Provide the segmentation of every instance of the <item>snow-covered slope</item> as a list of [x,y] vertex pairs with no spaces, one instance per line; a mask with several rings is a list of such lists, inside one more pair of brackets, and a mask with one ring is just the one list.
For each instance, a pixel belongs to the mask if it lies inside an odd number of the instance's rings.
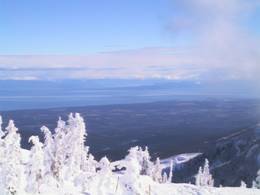
[[[41,191],[41,195],[94,195],[147,195],[260,195],[260,189],[253,189],[237,187],[225,187],[221,188],[207,187],[200,187],[190,184],[172,184],[174,183],[166,184],[160,184],[153,182],[148,176],[143,176],[136,180],[136,185],[140,186],[139,191],[135,193],[123,186],[119,179],[119,184],[116,176],[115,175],[108,178],[97,178],[91,182],[89,192],[83,192],[79,189],[75,187],[72,183],[66,182],[58,188],[52,187],[46,185],[42,187]],[[31,193],[26,192],[22,189],[17,195],[30,195]]]
[[[236,187],[200,187],[195,185],[182,183],[178,184],[172,183],[158,183],[153,181],[150,177],[141,175],[136,179],[135,184],[140,187],[139,189],[140,195],[234,195],[260,195],[260,190],[258,189]],[[124,185],[124,181],[127,177],[124,176],[124,172],[110,172],[110,174],[99,177],[94,178],[90,183],[88,192],[83,192],[71,182],[67,181],[62,185],[58,187],[56,186],[43,185],[41,188],[41,195],[104,195],[134,195],[135,193],[128,189]],[[188,154],[182,154],[178,155],[162,160],[161,163],[163,168],[169,168],[171,159],[177,162],[175,163],[180,163],[186,162],[201,154],[199,153],[192,153]],[[22,160],[25,164],[29,158],[29,150],[22,150]],[[123,158],[123,160],[110,163],[111,167],[120,165],[125,163]],[[31,194],[21,189],[18,195],[27,195]],[[26,181],[23,181],[24,184],[21,186],[25,185]],[[178,161],[175,160],[179,159]]]

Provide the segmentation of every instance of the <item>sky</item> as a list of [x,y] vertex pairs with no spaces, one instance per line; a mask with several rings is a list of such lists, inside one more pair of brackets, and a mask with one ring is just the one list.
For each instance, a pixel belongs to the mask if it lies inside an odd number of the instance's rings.
[[42,1],[28,0],[0,0],[0,79],[26,80],[43,79],[75,79],[98,78],[137,78],[141,79],[152,78],[179,80],[212,80],[224,79],[257,80],[260,70],[259,64],[260,60],[260,0],[162,0],[158,1],[138,0],[97,0],[93,1],[89,0],[46,0]]

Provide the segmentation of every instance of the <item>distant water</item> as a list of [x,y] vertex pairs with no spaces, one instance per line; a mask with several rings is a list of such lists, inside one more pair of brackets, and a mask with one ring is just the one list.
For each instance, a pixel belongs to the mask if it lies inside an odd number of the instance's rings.
[[193,99],[191,100],[210,98],[210,96],[181,95],[177,94],[173,92],[161,90],[130,90],[132,91],[124,90],[120,90],[113,89],[109,90],[97,90],[79,91],[76,93],[71,90],[71,94],[53,95],[39,95],[35,94],[28,96],[22,95],[18,95],[0,96],[0,111],[14,110],[29,109],[52,108],[59,107],[68,107],[96,105],[124,104],[136,103],[140,103],[160,101],[176,100],[177,99],[186,100]]
[[[118,104],[141,103],[160,101],[179,100],[205,100],[205,98],[214,98],[218,97],[220,93],[215,90],[211,91],[212,87],[199,85],[193,82],[175,82],[152,80],[111,80],[83,80],[45,81],[0,81],[0,111],[9,110],[34,109],[47,108],[81,106]],[[225,98],[230,97],[225,94]]]

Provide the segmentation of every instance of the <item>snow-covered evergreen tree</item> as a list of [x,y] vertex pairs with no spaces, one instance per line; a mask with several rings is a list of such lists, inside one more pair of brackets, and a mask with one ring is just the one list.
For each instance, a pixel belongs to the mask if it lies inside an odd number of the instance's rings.
[[145,175],[152,176],[152,170],[153,162],[152,164],[151,159],[148,149],[147,145],[143,151],[141,147],[138,148],[139,157],[139,161],[141,166],[141,170],[140,173],[141,175]]
[[39,193],[40,191],[40,186],[42,183],[44,175],[44,158],[43,145],[39,140],[38,136],[32,136],[29,138],[29,142],[32,142],[33,145],[30,151],[30,156],[29,161],[27,164],[27,171],[26,169],[27,175],[27,184],[26,188],[27,192],[34,193]]
[[3,138],[5,134],[5,133],[2,129],[2,123],[3,125],[2,116],[0,114],[0,138]]
[[4,159],[2,163],[1,176],[1,184],[2,184],[6,194],[16,194],[20,186],[21,180],[21,173],[22,169],[21,160],[21,150],[20,143],[21,139],[20,134],[16,131],[18,131],[18,128],[16,128],[14,123],[13,120],[10,120],[7,127],[6,126],[7,134],[4,139]]
[[88,152],[85,147],[86,131],[84,120],[80,115],[79,113],[74,114],[76,115],[71,114],[69,115],[69,119],[68,119],[66,128],[67,130],[66,135],[66,139],[67,143],[71,143],[67,146],[67,153],[66,160],[68,164],[70,175],[72,174],[76,175],[80,174],[84,166],[84,163],[86,163],[87,152]]
[[252,187],[255,188],[260,189],[260,170],[258,170],[256,180],[255,178],[255,182],[254,180],[253,183]]
[[240,187],[245,188],[247,187],[246,183],[243,181],[241,181]]
[[103,189],[105,185],[106,186],[109,188],[111,186],[111,182],[112,172],[110,165],[110,162],[106,156],[102,158],[101,159],[99,162],[99,166],[100,170],[98,172],[99,179],[98,186],[100,186],[100,188],[99,193],[102,194],[106,192],[102,192],[104,191],[100,189]]
[[96,160],[95,160],[93,155],[89,153],[89,147],[85,147],[85,153],[88,154],[84,157],[86,158],[83,158],[83,162],[82,171],[89,174],[87,175],[90,176],[96,173],[97,164],[98,164]]
[[57,123],[57,127],[55,128],[55,132],[53,136],[47,127],[42,127],[45,137],[44,146],[44,160],[47,172],[51,172],[54,177],[61,183],[64,179],[79,182],[79,178],[83,176],[88,177],[96,172],[96,162],[93,157],[89,152],[88,147],[85,147],[86,129],[84,121],[80,114],[76,113],[77,114],[70,114],[68,118],[67,122],[63,121],[60,117]]
[[168,181],[168,176],[166,172],[163,172],[162,183],[167,183]]
[[141,147],[135,146],[137,147],[134,147],[130,148],[128,156],[125,158],[128,158],[132,156],[135,156],[136,159],[139,164],[140,168],[141,168],[139,174],[142,175],[147,175],[153,177],[153,166],[154,166],[152,161],[151,160],[150,153],[149,155],[148,147],[145,147],[144,151]]
[[57,123],[57,127],[55,128],[54,141],[54,150],[53,155],[54,161],[51,167],[52,172],[54,176],[58,181],[62,183],[63,179],[64,164],[66,151],[64,147],[64,135],[65,123],[60,117]]
[[172,182],[173,172],[173,160],[171,160],[170,163],[170,168],[169,172],[168,183],[171,183]]
[[214,186],[214,181],[211,174],[210,175],[209,163],[207,159],[205,159],[205,163],[203,168],[200,167],[198,173],[196,177],[196,185],[201,186]]
[[[162,168],[161,171],[160,175],[161,173],[162,175],[161,180],[162,181],[159,181],[159,183],[170,183],[172,182],[173,172],[173,160],[171,160],[169,166],[169,172],[168,176],[166,171],[165,170],[162,174]],[[157,164],[159,163],[157,161],[156,164],[154,165],[157,166],[158,166],[159,165],[156,165]],[[159,176],[159,171],[158,170],[158,174]],[[155,181],[156,181],[158,182],[156,179]],[[160,164],[159,167],[160,166],[161,166]]]
[[[3,121],[2,122],[2,118],[0,115],[0,165],[2,165],[2,161],[3,162],[5,158],[4,153],[4,145],[5,147],[3,136],[4,138],[5,133],[2,129],[2,125]],[[0,166],[0,170],[1,172],[1,168]]]
[[129,152],[125,159],[125,164],[126,170],[124,175],[122,178],[123,182],[127,189],[133,193],[134,194],[138,194],[140,186],[139,184],[138,186],[138,181],[140,177],[140,173],[142,168],[140,162],[140,152],[139,147],[136,146],[129,149]]
[[131,172],[133,174],[137,176],[140,175],[141,169],[142,169],[140,161],[140,156],[139,147],[135,146],[137,147],[133,147],[129,149],[129,152],[125,159],[126,159],[126,161],[128,166],[126,168],[127,172]]
[[52,173],[52,168],[54,165],[54,142],[52,134],[49,129],[45,126],[44,126],[40,128],[42,129],[41,130],[44,134],[44,143],[43,147],[44,157],[44,164],[45,170],[44,170],[46,175],[51,175]]
[[106,156],[102,158],[101,159],[99,163],[99,167],[100,169],[99,173],[102,173],[102,175],[106,175],[112,173],[111,167],[110,166],[110,162]]
[[160,158],[158,156],[153,167],[152,173],[152,177],[155,182],[161,183],[163,182],[162,173],[162,167],[160,162]]
[[201,180],[202,176],[203,173],[202,172],[202,167],[199,167],[198,174],[197,172],[195,184],[198,186],[202,185],[201,184],[201,182],[202,178]]

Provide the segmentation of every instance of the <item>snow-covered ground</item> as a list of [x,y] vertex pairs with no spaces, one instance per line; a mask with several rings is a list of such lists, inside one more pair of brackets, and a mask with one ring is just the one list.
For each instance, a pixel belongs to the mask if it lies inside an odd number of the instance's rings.
[[[190,184],[180,183],[181,184],[169,183],[159,183],[155,182],[149,177],[140,175],[136,181],[142,190],[142,195],[234,195],[260,195],[260,190],[258,189],[235,187],[202,187]],[[91,181],[90,188],[88,192],[83,192],[78,188],[71,182],[66,182],[61,186],[58,187],[42,186],[41,193],[39,194],[46,195],[107,195],[135,195],[130,191],[124,187],[123,183],[124,177],[122,172],[111,172],[108,178],[96,178]],[[173,160],[178,164],[184,163],[202,154],[200,153],[189,153],[177,155],[166,159],[161,160],[162,168],[166,168],[170,166],[170,161]],[[23,163],[27,162],[29,158],[29,151],[22,149]],[[121,164],[124,164],[124,160],[109,163],[111,167],[118,166]],[[21,189],[18,195],[27,195],[31,194]],[[25,187],[25,184],[21,185]]]
[[[110,177],[112,178],[101,181],[103,180],[101,178],[94,180],[91,184],[91,188],[86,192],[82,192],[70,183],[64,183],[64,185],[59,188],[55,188],[47,186],[43,186],[40,194],[45,195],[88,195],[86,194],[93,195],[138,195],[136,194],[143,195],[260,195],[260,189],[254,189],[238,187],[224,187],[220,188],[210,187],[200,187],[190,184],[176,184],[172,183],[168,184],[159,184],[152,181],[149,177],[145,176],[140,177],[136,182],[137,185],[140,185],[141,189],[143,189],[135,193],[126,189],[121,183],[117,185],[117,179],[113,176]],[[21,190],[17,195],[27,195],[32,194]]]

